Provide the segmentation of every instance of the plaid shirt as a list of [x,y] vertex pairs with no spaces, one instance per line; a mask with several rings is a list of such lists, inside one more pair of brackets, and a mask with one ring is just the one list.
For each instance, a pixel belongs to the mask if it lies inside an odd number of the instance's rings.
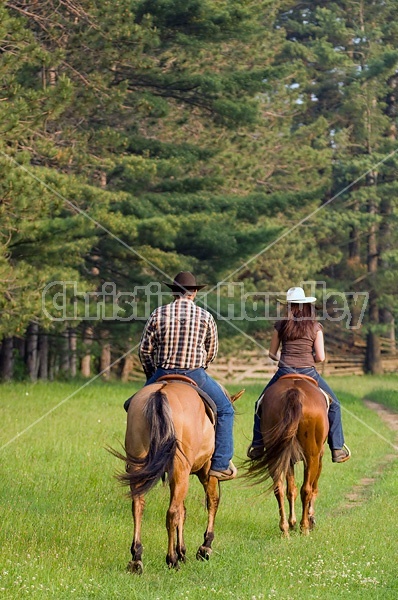
[[173,302],[159,307],[153,311],[143,331],[139,349],[139,357],[146,375],[150,377],[158,367],[166,369],[193,369],[206,366],[215,359],[218,349],[218,340],[217,327],[213,316],[206,310],[195,305],[192,300],[185,298],[178,298]]

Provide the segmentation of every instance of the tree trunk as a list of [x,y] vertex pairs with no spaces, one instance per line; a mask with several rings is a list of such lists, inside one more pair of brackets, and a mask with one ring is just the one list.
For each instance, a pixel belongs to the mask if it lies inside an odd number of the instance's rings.
[[[388,262],[385,257],[385,253],[387,253],[393,249],[392,239],[393,233],[393,209],[391,199],[387,197],[382,199],[380,208],[380,212],[382,216],[382,220],[379,229],[379,251],[380,255],[379,266],[385,273],[389,268]],[[391,308],[387,306],[383,306],[379,312],[379,322],[385,325],[386,333],[383,332],[383,337],[385,337],[391,342],[390,351],[391,354],[395,354],[396,347],[395,334],[395,323]]]
[[[372,374],[382,374],[383,372],[381,357],[381,347],[379,334],[377,328],[379,321],[378,297],[375,288],[375,283],[374,279],[378,269],[378,255],[379,257],[377,242],[377,226],[374,221],[370,226],[368,241],[368,272],[370,276],[370,280],[371,288],[369,296],[369,331],[367,337],[366,360],[366,370]],[[368,207],[368,212],[371,216],[376,215],[376,202],[371,198]],[[372,178],[372,183],[375,184],[375,174]]]
[[69,339],[70,361],[70,373],[72,377],[76,377],[77,371],[77,356],[76,352],[77,348],[77,337],[76,330],[71,328],[69,331]]
[[48,377],[50,381],[53,381],[57,373],[58,369],[57,361],[56,344],[54,344],[54,338],[53,338],[51,339],[50,340],[49,347],[48,370]]
[[121,374],[121,381],[124,382],[128,382],[131,374],[134,369],[134,358],[132,354],[132,352],[125,357]]
[[[383,216],[383,220],[380,227],[380,237],[381,253],[385,252],[392,248],[391,239],[393,231],[393,220],[391,219],[393,212],[392,202],[390,197],[384,197],[381,203],[381,212]],[[398,75],[395,74],[388,79],[387,83],[389,87],[389,91],[386,98],[386,115],[390,118],[389,138],[395,142],[397,139],[397,128],[396,124],[397,110],[397,101]],[[390,342],[390,351],[392,355],[396,355],[396,350],[395,321],[394,316],[389,308],[383,307],[380,311],[379,315],[381,323],[387,324],[387,337]],[[381,262],[381,267],[387,270],[388,266],[382,257]]]
[[60,372],[64,373],[66,374],[70,372],[70,360],[69,337],[69,331],[67,330],[62,333],[61,341],[60,356]]
[[4,337],[0,346],[0,379],[3,381],[9,381],[12,379],[13,375],[14,358],[13,351],[13,337],[6,337],[5,339]]
[[104,330],[101,334],[102,341],[101,345],[100,368],[100,372],[103,379],[109,379],[110,375],[111,355],[111,344],[106,340],[109,336],[109,332]]
[[85,353],[82,358],[81,363],[81,373],[83,377],[88,378],[91,376],[91,353],[90,349],[93,341],[93,327],[86,327],[84,333],[83,341],[85,349]]
[[[351,264],[360,264],[360,237],[358,227],[356,223],[355,223],[351,225],[349,233],[349,242],[348,246],[349,260]],[[359,209],[359,202],[355,200],[352,210],[358,213]]]
[[[349,266],[352,270],[353,274],[357,272],[358,268],[361,264],[361,243],[358,226],[355,221],[350,228],[348,250],[348,260]],[[354,345],[361,337],[358,327],[361,309],[358,302],[352,302],[350,308],[350,321],[348,325],[351,327],[351,341]],[[359,202],[355,200],[353,207],[353,211],[358,212],[359,210]]]
[[39,337],[39,369],[38,374],[40,379],[44,380],[48,380],[49,364],[49,354],[48,335],[42,332]]
[[367,335],[366,358],[366,371],[374,375],[379,375],[383,373],[383,370],[381,358],[381,351],[380,336],[371,331],[369,331]]
[[397,97],[398,81],[398,77],[395,73],[387,82],[390,89],[386,99],[386,113],[390,120],[389,134],[389,138],[395,141],[397,138],[397,128],[396,124],[397,108]]
[[28,375],[31,381],[36,381],[38,373],[38,333],[39,327],[37,323],[32,322],[28,327],[27,331],[26,352],[25,358],[27,367]]

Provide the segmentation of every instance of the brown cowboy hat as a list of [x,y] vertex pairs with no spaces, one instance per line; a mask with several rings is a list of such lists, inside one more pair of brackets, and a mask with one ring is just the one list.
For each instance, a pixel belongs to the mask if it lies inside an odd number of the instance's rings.
[[207,286],[204,285],[199,285],[196,283],[196,279],[192,273],[188,271],[181,271],[176,275],[172,284],[167,282],[163,282],[173,291],[178,292],[183,292],[188,291],[199,290]]

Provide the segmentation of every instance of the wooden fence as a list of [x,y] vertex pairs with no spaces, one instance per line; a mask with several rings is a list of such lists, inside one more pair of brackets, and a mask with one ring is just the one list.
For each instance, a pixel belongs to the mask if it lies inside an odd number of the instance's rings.
[[[208,373],[221,383],[240,383],[245,381],[262,382],[269,380],[277,369],[276,363],[272,361],[266,356],[259,356],[254,354],[250,356],[242,356],[227,359],[219,358],[216,363],[209,367]],[[331,356],[323,364],[317,366],[318,371],[323,375],[360,375],[364,374],[364,361],[363,357]],[[398,358],[394,367],[398,370]]]
[[[264,382],[270,379],[277,369],[276,364],[266,355],[260,355],[256,353],[246,353],[238,356],[226,359],[221,357],[213,364],[208,368],[208,373],[220,382],[224,384],[231,383],[240,383],[245,381],[260,382]],[[363,375],[365,372],[365,358],[364,354],[358,355],[352,355],[330,354],[324,363],[317,365],[317,369],[323,376],[358,375]],[[398,356],[394,355],[382,355],[382,364],[384,372],[398,372]]]
[[256,353],[246,353],[233,357],[226,358],[220,357],[215,362],[211,364],[208,369],[208,374],[221,383],[225,384],[230,383],[239,383],[245,381],[258,381],[263,382],[271,378],[276,370],[276,363],[270,360],[267,355],[260,355]]
[[[230,357],[219,356],[216,361],[209,366],[208,373],[222,384],[249,382],[258,382],[263,383],[268,381],[276,371],[277,367],[275,362],[271,360],[266,352],[245,351]],[[358,375],[364,375],[365,355],[365,350],[350,354],[330,353],[325,362],[316,367],[323,376]],[[382,351],[382,365],[385,373],[398,372],[398,353],[390,352]],[[129,372],[128,380],[143,380],[143,373],[138,358],[134,356],[131,360],[134,364]]]

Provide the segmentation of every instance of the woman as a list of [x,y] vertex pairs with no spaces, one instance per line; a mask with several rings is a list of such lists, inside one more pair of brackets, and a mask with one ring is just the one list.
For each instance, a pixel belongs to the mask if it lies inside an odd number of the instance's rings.
[[[332,401],[328,411],[329,425],[328,444],[332,453],[332,461],[338,463],[346,462],[352,454],[344,442],[344,437],[342,428],[340,403],[332,390],[315,369],[315,363],[319,363],[325,360],[323,329],[321,324],[316,321],[314,304],[316,297],[306,297],[303,288],[295,287],[288,290],[286,299],[287,307],[287,317],[280,321],[276,322],[271,341],[269,354],[272,359],[277,360],[277,352],[281,345],[281,351],[277,371],[268,384],[265,390],[283,375],[290,373],[304,374],[310,376],[318,382],[319,387],[332,397]],[[255,413],[252,443],[248,450],[247,456],[253,460],[260,458],[264,454],[264,449],[260,426],[260,418],[257,412],[257,400]]]

